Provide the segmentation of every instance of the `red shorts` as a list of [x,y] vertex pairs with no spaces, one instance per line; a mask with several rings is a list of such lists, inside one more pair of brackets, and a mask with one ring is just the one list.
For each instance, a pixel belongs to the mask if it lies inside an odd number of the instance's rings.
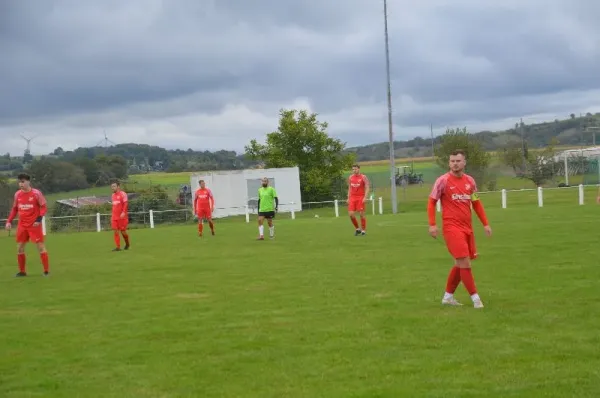
[[476,249],[474,233],[462,230],[444,230],[443,234],[448,250],[454,259],[467,258],[473,259],[477,258],[477,249]]
[[43,231],[41,223],[40,225],[36,227],[32,226],[28,227],[18,226],[17,229],[16,239],[17,243],[26,243],[30,241],[34,243],[40,243],[44,242],[44,236]]
[[112,230],[115,230],[124,231],[127,229],[128,225],[128,218],[123,218],[125,219],[115,219],[111,220],[111,226]]
[[211,219],[212,217],[212,213],[210,209],[206,209],[198,208],[196,213],[199,220],[206,219]]
[[365,206],[364,197],[353,198],[351,196],[348,202],[348,210],[354,212],[361,212],[365,210]]

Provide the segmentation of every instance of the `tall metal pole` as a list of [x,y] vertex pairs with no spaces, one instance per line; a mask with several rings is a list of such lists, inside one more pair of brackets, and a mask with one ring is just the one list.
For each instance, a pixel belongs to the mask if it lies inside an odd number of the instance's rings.
[[389,144],[390,168],[391,197],[392,205],[392,213],[397,214],[397,197],[395,175],[396,168],[395,163],[394,136],[393,130],[392,113],[391,88],[390,68],[389,51],[388,21],[387,18],[387,0],[383,0],[384,4],[384,22],[385,44],[386,63],[387,81],[387,92],[388,114]]

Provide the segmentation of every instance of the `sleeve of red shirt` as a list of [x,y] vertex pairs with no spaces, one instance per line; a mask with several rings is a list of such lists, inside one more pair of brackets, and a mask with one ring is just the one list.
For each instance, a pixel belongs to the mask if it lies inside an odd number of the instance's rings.
[[439,199],[440,201],[445,185],[446,181],[444,176],[438,178],[435,182],[429,197],[427,208],[428,217],[430,226],[436,226],[436,206]]
[[47,202],[43,194],[39,191],[37,191],[36,194],[38,202],[39,208],[39,213],[40,217],[44,217],[47,213]]
[[213,196],[212,190],[209,189],[209,196],[211,204],[211,209],[214,209],[215,203],[214,194]]
[[18,192],[17,192],[14,197],[14,200],[13,205],[11,211],[7,220],[7,223],[12,223],[13,219],[14,220],[18,213],[18,208],[17,204]]
[[473,209],[477,215],[483,225],[484,226],[488,226],[489,224],[483,205],[480,200],[476,200],[472,202],[472,205]]
[[436,208],[437,200],[433,198],[430,197],[428,201],[427,210],[429,225],[431,226],[435,226],[436,224]]
[[489,224],[484,208],[482,203],[477,195],[477,190],[478,192],[477,185],[475,179],[471,178],[471,182],[473,186],[473,195],[475,200],[472,200],[472,205],[473,209],[481,222],[484,226],[488,226]]
[[123,205],[122,210],[123,208],[122,212],[127,214],[128,210],[128,198],[127,193],[126,193],[122,191],[122,203]]

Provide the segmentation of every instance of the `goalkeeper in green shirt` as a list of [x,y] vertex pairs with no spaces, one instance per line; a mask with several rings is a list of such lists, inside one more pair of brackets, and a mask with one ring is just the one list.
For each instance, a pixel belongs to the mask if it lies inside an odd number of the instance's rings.
[[266,218],[269,228],[269,235],[272,240],[274,237],[274,230],[273,219],[278,210],[279,200],[275,188],[269,186],[268,178],[262,178],[262,186],[258,191],[258,223],[259,235],[258,240],[264,240],[264,221]]

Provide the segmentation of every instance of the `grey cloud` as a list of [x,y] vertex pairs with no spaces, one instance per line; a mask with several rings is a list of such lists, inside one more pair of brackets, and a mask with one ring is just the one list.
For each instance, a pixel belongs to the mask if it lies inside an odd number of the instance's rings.
[[[177,122],[172,134],[182,146],[193,146],[196,138],[218,133],[210,145],[236,145],[268,124],[264,117],[252,129],[226,111],[228,106],[243,104],[276,123],[277,109],[300,98],[307,98],[313,110],[336,121],[343,128],[331,130],[354,141],[369,140],[386,130],[383,19],[381,2],[365,0],[334,2],[277,0],[181,0],[169,3],[156,0],[102,1],[48,0],[0,1],[0,52],[5,55],[0,65],[0,136],[13,128],[31,126],[57,136],[62,129],[71,131],[70,142],[80,142],[77,131],[123,126],[162,124],[189,115],[198,115],[195,120],[213,123],[221,116],[230,119],[211,126]],[[534,113],[569,113],[577,110],[568,107],[600,105],[599,98],[581,94],[600,88],[600,77],[596,72],[600,52],[597,38],[600,31],[592,15],[600,6],[591,0],[542,2],[456,0],[452,5],[440,0],[411,4],[398,0],[390,0],[390,37],[395,119],[399,125],[412,126],[455,124],[471,120],[490,121]],[[149,129],[128,130],[140,140],[155,138]],[[368,117],[357,119],[357,108],[370,108]],[[341,115],[349,121],[345,123],[335,115]]]

